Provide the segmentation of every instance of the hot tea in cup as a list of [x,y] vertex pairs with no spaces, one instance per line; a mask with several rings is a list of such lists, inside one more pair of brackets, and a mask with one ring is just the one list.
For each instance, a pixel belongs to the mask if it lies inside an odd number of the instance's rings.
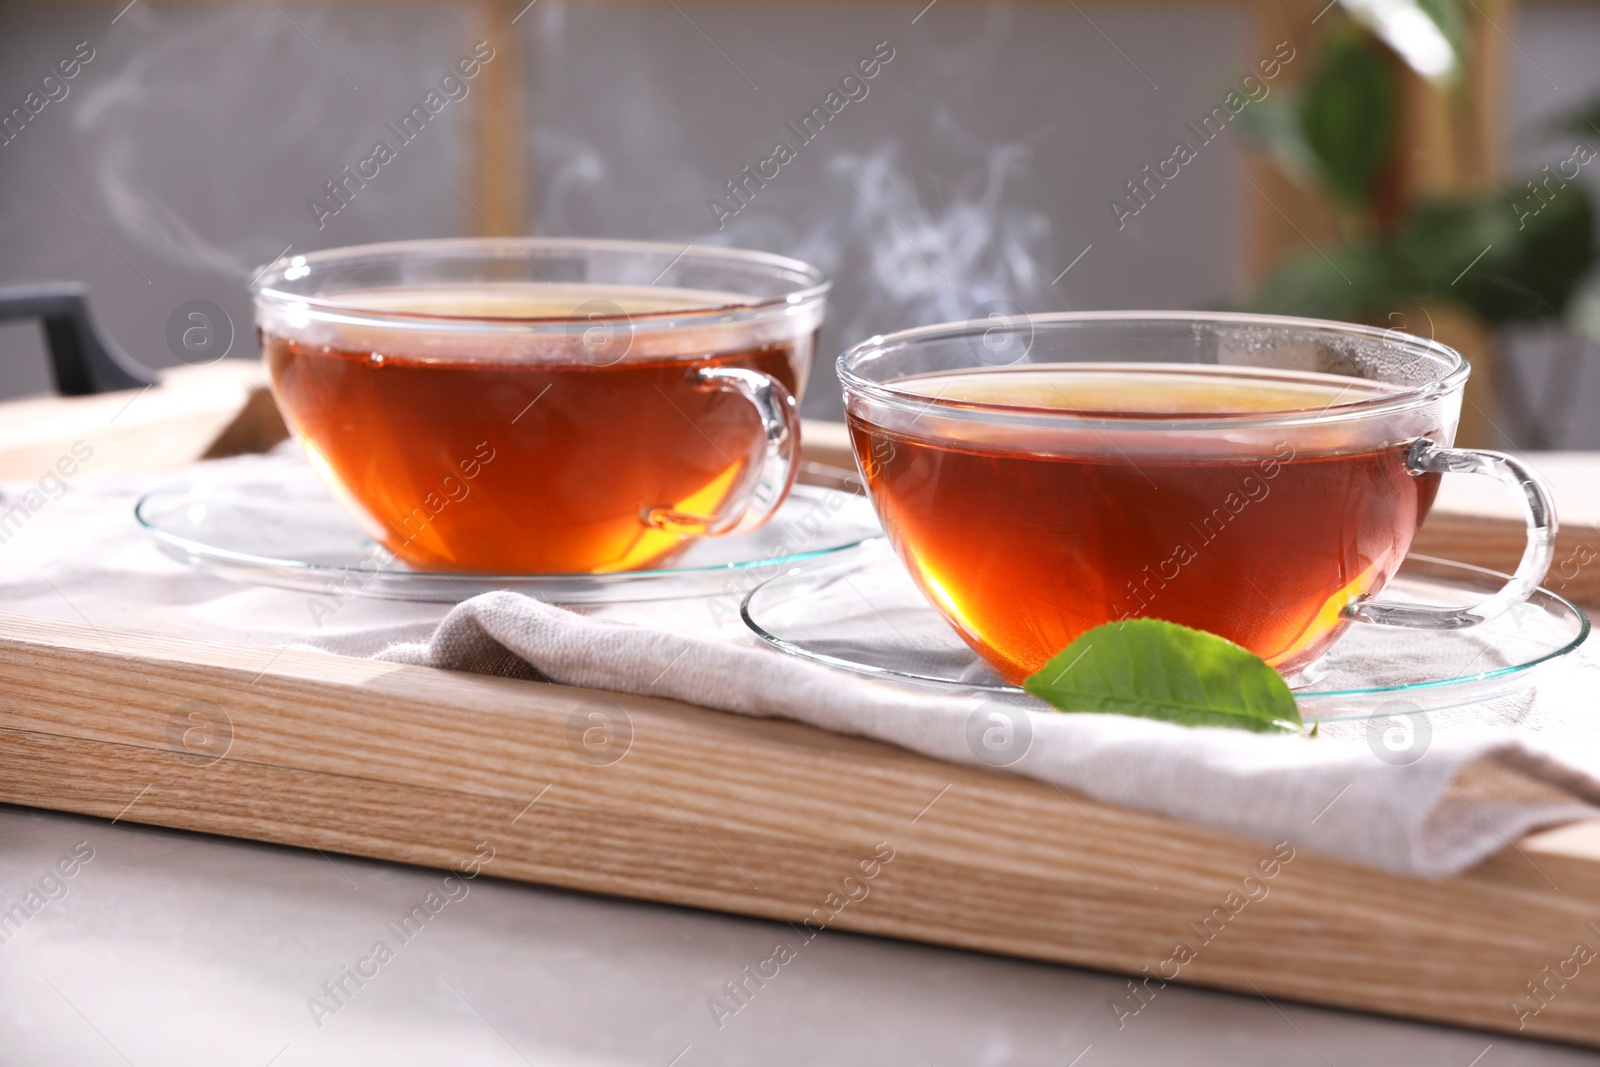
[[743,252],[609,241],[428,242],[341,250],[282,261],[264,274],[256,289],[258,329],[278,402],[314,466],[374,538],[414,568],[512,574],[605,573],[659,566],[696,536],[752,530],[778,506],[792,481],[798,445],[797,399],[804,387],[827,286],[818,272],[795,261]]
[[[872,340],[840,359],[851,437],[868,488],[889,538],[924,595],[978,653],[1016,684],[1090,628],[1132,617],[1160,617],[1229,638],[1291,675],[1315,661],[1355,619],[1448,628],[1471,624],[1532,592],[1548,564],[1553,517],[1535,475],[1503,456],[1451,448],[1466,369],[1459,356],[1438,344],[1357,327],[1246,316],[1064,315],[1009,322],[1014,362],[997,366],[993,323],[934,327]],[[1533,537],[1516,582],[1475,612],[1386,604],[1374,599],[1400,566],[1447,469],[1498,474],[1531,501]]]

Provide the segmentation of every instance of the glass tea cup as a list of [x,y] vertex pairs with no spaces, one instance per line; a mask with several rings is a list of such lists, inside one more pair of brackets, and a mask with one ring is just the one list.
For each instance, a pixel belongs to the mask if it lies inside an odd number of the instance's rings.
[[[1019,683],[1082,633],[1104,623],[1135,617],[1158,617],[1227,637],[1291,676],[1312,664],[1355,621],[1440,630],[1473,626],[1526,599],[1542,580],[1551,560],[1556,521],[1550,494],[1536,472],[1504,454],[1452,447],[1468,366],[1458,353],[1433,341],[1357,325],[1253,315],[1121,312],[1048,314],[933,326],[872,338],[838,360],[850,434],[863,477],[888,538],[923,594],[970,646],[1011,683]],[[1400,566],[1446,472],[1483,474],[1501,480],[1525,507],[1529,540],[1513,579],[1470,610],[1387,602],[1380,593]]]
[[829,284],[818,270],[798,261],[750,251],[624,241],[526,238],[423,241],[354,247],[283,258],[265,269],[253,285],[258,332],[277,402],[319,474],[374,539],[417,569],[518,574],[610,573],[662,565],[696,537],[747,532],[768,519],[794,481],[799,447],[798,400],[805,386]]

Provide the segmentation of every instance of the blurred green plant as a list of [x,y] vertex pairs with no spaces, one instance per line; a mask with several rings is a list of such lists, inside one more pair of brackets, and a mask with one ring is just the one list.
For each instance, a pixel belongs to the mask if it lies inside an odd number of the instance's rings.
[[1276,95],[1245,115],[1247,129],[1291,178],[1325,193],[1339,213],[1342,243],[1288,258],[1269,273],[1250,304],[1257,311],[1385,324],[1393,313],[1437,302],[1453,303],[1493,329],[1516,323],[1563,318],[1571,329],[1600,343],[1600,301],[1578,299],[1580,284],[1598,259],[1595,204],[1577,176],[1600,143],[1600,99],[1542,125],[1543,139],[1578,138],[1571,155],[1528,179],[1475,195],[1428,197],[1400,205],[1395,186],[1401,93],[1394,55],[1445,93],[1458,94],[1465,80],[1464,19],[1458,0],[1341,0],[1345,17],[1329,19],[1316,69],[1299,89]]

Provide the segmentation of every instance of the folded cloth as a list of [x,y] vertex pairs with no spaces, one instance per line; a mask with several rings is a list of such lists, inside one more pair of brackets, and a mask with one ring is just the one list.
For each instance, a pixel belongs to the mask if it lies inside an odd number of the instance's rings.
[[[1458,723],[1436,733],[1419,759],[1402,765],[1386,759],[1362,729],[1329,729],[1319,737],[1262,735],[1222,728],[1194,728],[1117,715],[1063,713],[992,700],[936,694],[837,671],[759,647],[577,614],[518,594],[501,592],[480,595],[453,608],[427,642],[395,644],[377,655],[384,660],[674,699],[744,715],[792,719],[836,732],[872,738],[943,760],[1024,774],[1108,802],[1154,811],[1259,839],[1283,842],[1401,873],[1442,877],[1468,868],[1536,828],[1600,816],[1600,759],[1595,758],[1595,725],[1586,728],[1587,746],[1556,745],[1536,733]],[[1600,670],[1588,662],[1569,669],[1560,696],[1593,694]],[[1015,746],[998,754],[983,740],[992,727]],[[1476,715],[1478,722],[1521,717],[1525,708]]]

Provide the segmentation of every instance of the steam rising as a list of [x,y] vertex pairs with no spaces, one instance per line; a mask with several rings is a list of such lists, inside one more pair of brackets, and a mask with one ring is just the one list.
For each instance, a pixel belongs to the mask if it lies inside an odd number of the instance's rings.
[[597,188],[607,177],[607,169],[601,152],[592,144],[582,139],[550,130],[535,130],[531,138],[536,159],[559,160],[545,178],[546,187],[542,197],[542,210],[539,216],[539,232],[565,234],[575,233],[569,211],[569,202],[586,192]]
[[[1032,164],[1027,144],[999,143],[941,113],[934,141],[901,142],[888,135],[902,109],[885,82],[801,152],[800,171],[787,172],[719,234],[710,228],[704,205],[726,175],[703,163],[727,128],[696,102],[663,95],[653,62],[608,64],[603,95],[578,93],[570,85],[592,86],[572,52],[567,5],[550,0],[521,23],[532,33],[530,70],[567,86],[576,98],[558,105],[566,114],[533,111],[534,232],[676,239],[768,249],[816,263],[836,279],[824,351],[889,329],[970,317],[988,301],[1009,300],[1033,311],[1044,308],[1059,250],[1051,247],[1051,223],[1035,204],[1011,195]],[[297,6],[291,15],[341,66],[357,61],[358,98],[313,52],[272,6],[160,9],[136,4],[118,24],[130,46],[105,49],[104,65],[72,115],[84,164],[114,225],[146,252],[180,268],[242,278],[293,239],[298,247],[393,238],[471,218],[442,180],[458,157],[443,145],[411,160],[358,215],[319,239],[303,220],[305,202],[338,163],[369,147],[386,102],[413,96],[419,43],[416,25],[377,29],[369,18],[346,24]],[[979,34],[963,37],[959,50],[968,82],[1001,59],[1010,16],[987,11]],[[941,66],[940,43],[928,37],[917,42],[919,61]],[[457,41],[442,21],[429,37]],[[932,172],[939,184],[912,179]]]
[[841,152],[829,159],[824,182],[807,211],[753,205],[726,231],[707,241],[771,249],[818,265],[834,280],[823,350],[830,357],[847,345],[879,333],[930,323],[985,317],[989,301],[1003,301],[1033,312],[1047,308],[1050,222],[1040,210],[1007,199],[1007,189],[1027,169],[1028,147],[1012,144],[966,154],[967,164],[946,170],[958,176],[936,201],[921,194],[901,165],[902,149],[893,142],[861,152]]
[[[1044,287],[1038,263],[1040,247],[1050,234],[1049,220],[1039,211],[1007,206],[1004,195],[1007,182],[1025,169],[1030,151],[1023,145],[999,145],[966,174],[942,208],[931,208],[922,202],[915,187],[897,168],[898,150],[892,143],[862,155],[844,154],[833,159],[832,166],[848,211],[841,228],[866,255],[871,278],[880,300],[896,310],[895,317],[934,321],[968,318],[985,302],[1004,298],[1028,306]],[[829,245],[837,238],[813,232],[795,253],[814,262],[829,258]]]
[[[124,18],[149,31],[159,22],[159,33],[141,33],[138,48],[118,52],[129,57],[118,69],[108,61],[109,77],[85,86],[85,97],[74,116],[74,128],[88,149],[88,167],[114,223],[146,252],[188,269],[199,267],[227,275],[248,277],[254,266],[278,251],[257,233],[226,242],[208,238],[195,227],[192,206],[171,204],[162,194],[177,184],[156,178],[163,154],[192,159],[198,138],[210,146],[202,176],[216,180],[228,174],[219,155],[249,156],[249,147],[236,132],[207,129],[212,124],[230,125],[238,121],[230,97],[241,90],[228,70],[237,63],[217,40],[249,41],[261,54],[272,55],[287,44],[282,35],[294,32],[269,8],[230,7],[202,14],[187,9],[171,17],[135,7]],[[274,132],[285,135],[314,128],[319,112],[309,94],[297,94],[300,104]],[[174,145],[152,136],[151,115],[168,116],[160,131],[181,142]],[[180,119],[177,130],[168,123]]]

